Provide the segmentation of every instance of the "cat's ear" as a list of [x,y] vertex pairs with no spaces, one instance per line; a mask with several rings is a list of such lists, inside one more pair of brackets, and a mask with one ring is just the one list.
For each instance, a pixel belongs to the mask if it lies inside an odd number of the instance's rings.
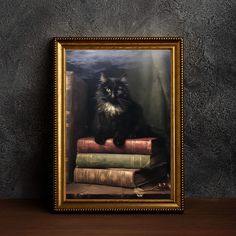
[[105,83],[107,81],[107,77],[105,76],[103,72],[101,72],[100,77],[100,81],[101,83]]
[[120,81],[127,85],[128,85],[127,77],[125,73],[124,75],[121,76]]

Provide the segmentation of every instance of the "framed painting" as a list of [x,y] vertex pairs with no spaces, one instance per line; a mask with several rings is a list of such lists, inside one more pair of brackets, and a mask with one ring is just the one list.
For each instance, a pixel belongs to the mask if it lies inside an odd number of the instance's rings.
[[55,139],[54,166],[54,211],[165,211],[182,212],[184,198],[183,175],[183,38],[54,38],[55,56],[55,120],[54,135]]

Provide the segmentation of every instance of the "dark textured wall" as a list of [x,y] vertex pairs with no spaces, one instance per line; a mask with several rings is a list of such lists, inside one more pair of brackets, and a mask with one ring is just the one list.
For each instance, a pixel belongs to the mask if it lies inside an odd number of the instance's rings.
[[185,181],[186,195],[200,197],[236,197],[236,142],[235,69],[235,24],[236,2],[227,0],[181,0],[160,1],[154,0],[106,0],[102,1],[56,0],[1,0],[0,5],[0,153],[0,198],[11,198],[36,197],[43,195],[47,171],[46,167],[51,158],[49,154],[51,125],[50,111],[52,107],[50,91],[52,90],[51,57],[50,40],[55,36],[183,36],[185,44],[185,83]]

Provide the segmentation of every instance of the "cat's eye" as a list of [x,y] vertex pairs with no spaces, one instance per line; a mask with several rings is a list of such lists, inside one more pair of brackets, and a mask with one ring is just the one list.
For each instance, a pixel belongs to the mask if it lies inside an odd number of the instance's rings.
[[111,90],[108,88],[106,88],[106,92],[111,93]]

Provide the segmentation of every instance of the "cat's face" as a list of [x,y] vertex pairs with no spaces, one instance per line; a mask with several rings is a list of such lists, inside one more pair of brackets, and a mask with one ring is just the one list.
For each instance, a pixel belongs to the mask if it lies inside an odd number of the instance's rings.
[[102,74],[101,73],[100,82],[98,88],[98,93],[102,100],[102,101],[111,103],[112,104],[117,105],[125,103],[126,101],[129,97],[129,93],[127,81],[125,76],[123,76],[120,78],[109,78],[104,76],[106,75]]

